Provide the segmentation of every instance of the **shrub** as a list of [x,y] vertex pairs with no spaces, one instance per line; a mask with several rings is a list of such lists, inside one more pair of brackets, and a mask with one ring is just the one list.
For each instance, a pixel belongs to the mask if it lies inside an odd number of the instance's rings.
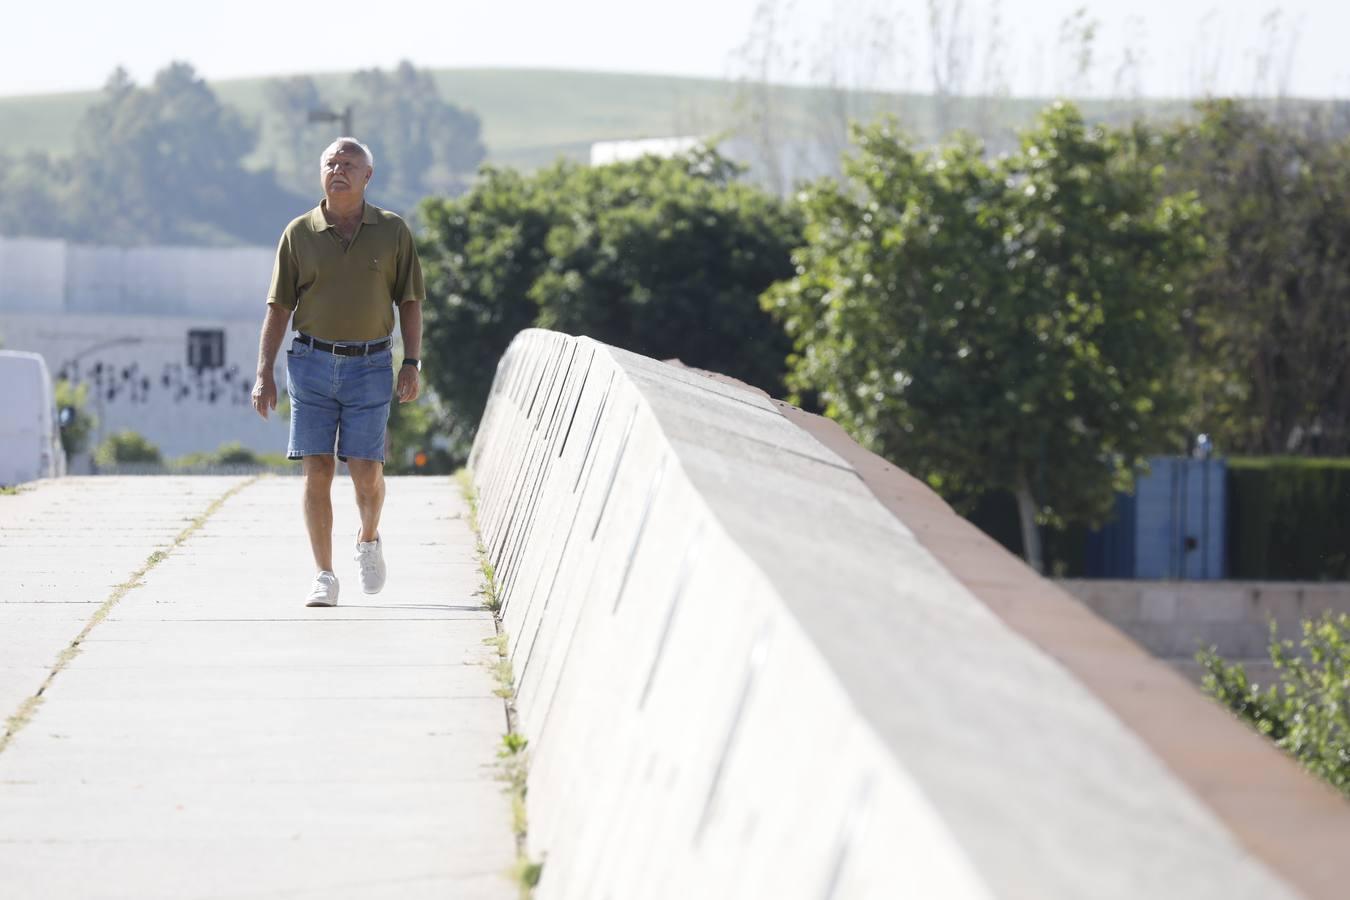
[[1304,622],[1300,653],[1296,653],[1293,642],[1280,640],[1272,622],[1270,655],[1281,680],[1262,691],[1258,685],[1249,681],[1241,664],[1228,664],[1211,648],[1196,655],[1206,671],[1202,686],[1209,693],[1316,774],[1350,798],[1350,614],[1328,615]]
[[223,445],[215,451],[214,460],[218,465],[261,465],[262,461],[254,451],[244,447],[238,442],[231,442]]
[[259,453],[248,448],[236,441],[223,444],[214,451],[190,453],[172,461],[172,467],[178,470],[187,470],[221,468],[282,467],[287,461],[284,454],[272,453]]
[[101,466],[113,466],[126,463],[161,463],[162,459],[159,448],[135,431],[123,430],[112,435],[101,443],[95,453],[95,462]]
[[63,448],[68,456],[74,456],[82,452],[87,448],[90,435],[97,422],[87,410],[89,384],[75,384],[65,379],[58,379],[55,383],[54,392],[56,405],[60,411],[60,434]]

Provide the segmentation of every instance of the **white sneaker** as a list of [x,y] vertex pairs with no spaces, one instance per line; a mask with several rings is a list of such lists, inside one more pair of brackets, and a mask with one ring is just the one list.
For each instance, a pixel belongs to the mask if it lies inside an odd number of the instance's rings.
[[334,573],[330,571],[320,571],[316,577],[306,603],[307,607],[332,607],[337,605],[339,589],[338,581]]
[[378,534],[375,540],[370,542],[360,542],[360,535],[358,531],[355,558],[359,566],[363,593],[374,594],[381,592],[386,580],[387,570],[382,551],[382,541]]

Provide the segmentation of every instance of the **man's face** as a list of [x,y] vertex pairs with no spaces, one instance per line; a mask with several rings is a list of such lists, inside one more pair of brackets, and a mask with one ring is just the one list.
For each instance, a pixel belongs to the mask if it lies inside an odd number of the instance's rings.
[[353,194],[361,196],[374,170],[367,164],[365,155],[359,146],[343,144],[329,150],[323,157],[321,171],[321,178],[324,191],[327,196]]

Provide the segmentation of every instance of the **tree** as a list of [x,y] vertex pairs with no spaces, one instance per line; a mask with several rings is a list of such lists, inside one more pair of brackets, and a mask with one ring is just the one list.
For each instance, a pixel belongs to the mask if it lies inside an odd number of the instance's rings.
[[290,189],[305,197],[319,190],[319,158],[326,142],[316,138],[314,128],[309,122],[309,114],[326,106],[313,77],[303,76],[269,79],[262,87],[268,110],[263,126],[263,145],[268,151],[279,179]]
[[1230,100],[1201,104],[1199,120],[1173,129],[1168,155],[1169,179],[1178,188],[1193,189],[1205,207],[1211,250],[1188,289],[1195,311],[1188,330],[1195,407],[1189,421],[1193,430],[1209,432],[1223,451],[1253,454],[1350,454],[1350,140],[1318,117],[1277,119]]
[[972,53],[972,35],[963,22],[965,11],[965,0],[927,0],[927,23],[930,55],[929,59],[937,121],[937,134],[940,139],[945,137],[953,130],[952,98],[962,93],[968,79]]
[[457,446],[466,449],[485,402],[497,361],[516,332],[531,325],[581,334],[656,358],[678,357],[689,365],[718,370],[773,391],[780,388],[788,342],[784,334],[758,306],[757,296],[775,281],[791,274],[789,252],[799,235],[792,213],[776,198],[736,180],[736,169],[711,150],[669,159],[649,158],[591,169],[563,162],[530,176],[507,170],[486,169],[472,191],[460,198],[427,201],[421,208],[427,227],[420,250],[429,281],[425,339],[429,378],[455,424]]
[[1172,445],[1182,396],[1170,376],[1180,350],[1177,270],[1198,252],[1197,207],[1191,198],[1163,196],[1145,132],[1089,128],[1071,105],[1055,104],[1024,134],[1018,154],[991,162],[970,138],[931,152],[918,151],[888,123],[856,131],[857,154],[847,162],[844,183],[819,183],[805,200],[806,244],[793,255],[799,275],[765,293],[764,306],[780,318],[796,343],[789,382],[797,392],[815,391],[827,410],[865,445],[906,467],[958,502],[994,489],[1016,494],[1028,562],[1040,569],[1038,522],[1101,521],[1147,455]]
[[351,78],[355,93],[354,103],[361,132],[365,133],[376,157],[379,180],[376,193],[396,209],[411,210],[423,197],[438,193],[456,195],[464,191],[485,155],[478,115],[444,101],[430,72],[420,71],[404,60],[390,74],[378,69],[361,70]]
[[70,166],[43,153],[29,152],[13,158],[0,154],[0,235],[56,238],[65,235],[70,223],[68,214]]
[[134,244],[157,243],[273,243],[279,225],[305,205],[279,187],[270,172],[247,171],[242,162],[255,145],[256,135],[235,112],[221,104],[207,84],[185,63],[174,63],[157,73],[150,87],[137,87],[122,69],[116,70],[105,86],[101,100],[88,109],[79,123],[71,169],[71,195],[78,208],[72,210],[68,237],[97,243]]

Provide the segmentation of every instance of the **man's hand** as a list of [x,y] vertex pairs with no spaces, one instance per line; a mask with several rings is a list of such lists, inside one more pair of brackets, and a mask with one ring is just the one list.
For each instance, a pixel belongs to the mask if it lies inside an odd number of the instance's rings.
[[270,372],[259,373],[252,392],[252,403],[255,409],[264,420],[268,419],[270,411],[276,409],[277,403],[277,388],[274,378]]
[[412,365],[405,365],[400,367],[397,379],[396,393],[400,403],[407,403],[416,400],[420,392],[419,370]]

